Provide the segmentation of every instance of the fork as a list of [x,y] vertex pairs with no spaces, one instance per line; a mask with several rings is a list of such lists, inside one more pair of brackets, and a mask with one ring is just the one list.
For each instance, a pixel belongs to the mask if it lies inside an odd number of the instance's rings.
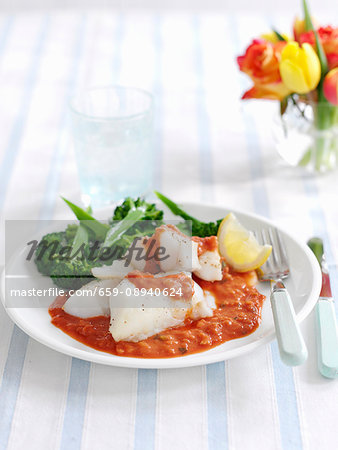
[[287,366],[296,366],[304,363],[308,355],[307,349],[298,324],[291,298],[282,280],[287,278],[290,273],[287,256],[283,239],[279,231],[274,228],[270,227],[254,232],[255,236],[260,243],[272,245],[272,253],[258,274],[261,281],[269,281],[273,284],[270,298],[275,326],[277,340],[281,359]]

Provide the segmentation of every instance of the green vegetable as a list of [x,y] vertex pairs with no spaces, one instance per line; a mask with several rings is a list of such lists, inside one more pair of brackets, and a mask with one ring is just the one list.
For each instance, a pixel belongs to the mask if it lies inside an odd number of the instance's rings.
[[75,224],[69,224],[65,230],[66,236],[67,241],[71,241],[74,239],[78,229],[79,225]]
[[223,219],[218,220],[215,222],[207,222],[209,223],[202,222],[188,214],[183,210],[175,203],[171,200],[159,192],[155,191],[156,196],[176,215],[181,217],[187,221],[191,221],[192,225],[191,232],[193,236],[205,237],[210,236],[217,235],[218,228]]
[[[154,229],[162,223],[163,211],[157,209],[155,204],[147,203],[144,199],[138,198],[134,200],[128,196],[123,203],[115,209],[114,214],[110,222],[111,228],[106,237],[104,246],[113,246],[123,235],[130,244],[136,237],[154,234]],[[134,239],[130,241],[130,237]]]
[[89,237],[87,229],[80,223],[80,224],[77,229],[77,231],[72,242],[72,255],[76,255],[79,250],[84,246],[85,247],[88,245],[89,241]]
[[144,220],[150,220],[161,221],[163,218],[163,211],[157,209],[156,204],[146,202],[143,198],[138,198],[135,200],[129,197],[127,197],[122,204],[115,209],[114,214],[111,221],[121,220],[126,217],[130,210],[139,209],[144,211]]
[[[67,254],[59,253],[65,250],[74,254],[72,246],[74,238],[67,227],[67,231],[50,233],[44,236],[37,247],[34,260],[39,272],[52,278],[55,284],[64,289],[77,289],[88,282],[92,278],[91,269],[92,265],[87,262],[86,258],[69,258]],[[68,227],[74,227],[72,225]]]
[[145,214],[143,209],[136,210],[130,210],[127,214],[123,219],[119,221],[114,223],[107,234],[104,242],[104,246],[109,247],[113,246],[122,236],[125,232],[129,229],[138,221],[144,219]]
[[81,208],[66,199],[61,197],[71,209],[74,213],[78,220],[93,233],[97,239],[104,239],[106,235],[109,228],[107,225],[102,223],[98,221],[87,212]]
[[[62,232],[51,233],[44,236],[39,244],[35,254],[35,262],[39,272],[52,278],[55,284],[65,289],[78,289],[92,278],[91,269],[98,266],[111,264],[114,260],[126,251],[135,238],[153,234],[155,228],[162,223],[163,211],[157,209],[155,204],[148,203],[140,198],[134,200],[128,197],[120,206],[116,207],[113,215],[108,224],[101,223],[92,216],[89,211],[83,209],[63,198],[63,199],[72,210],[80,222],[79,225],[73,224],[68,226],[66,230]],[[99,257],[100,249],[107,247],[111,249],[110,255],[104,260]],[[94,251],[98,243],[98,250]]]

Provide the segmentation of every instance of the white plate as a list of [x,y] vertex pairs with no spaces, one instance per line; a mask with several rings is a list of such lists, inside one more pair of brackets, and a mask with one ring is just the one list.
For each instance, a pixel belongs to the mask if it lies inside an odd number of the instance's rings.
[[[76,341],[51,324],[48,312],[45,308],[6,308],[7,313],[16,324],[30,336],[48,347],[68,355],[93,362],[114,366],[137,368],[175,368],[202,365],[228,359],[239,356],[267,343],[275,338],[274,326],[269,299],[267,298],[263,307],[262,322],[256,331],[249,336],[232,340],[207,351],[192,355],[169,358],[148,359],[121,357],[94,350]],[[293,300],[298,322],[302,321],[310,312],[314,306],[319,296],[321,284],[321,274],[319,266],[314,256],[307,246],[298,242],[288,233],[281,230],[284,237],[290,264],[291,274],[286,283],[288,289]],[[210,221],[224,217],[230,211],[222,208],[199,204],[189,204],[182,205],[186,211],[201,220]],[[258,229],[267,225],[275,225],[263,217],[232,210],[247,229]],[[5,276],[3,272],[1,282],[1,291],[3,303],[6,296]],[[267,296],[269,292],[268,283],[259,283],[258,290]],[[18,256],[14,256],[10,264],[12,268],[20,265]],[[175,217],[165,209],[167,220]],[[51,281],[46,277],[46,285],[52,286]]]

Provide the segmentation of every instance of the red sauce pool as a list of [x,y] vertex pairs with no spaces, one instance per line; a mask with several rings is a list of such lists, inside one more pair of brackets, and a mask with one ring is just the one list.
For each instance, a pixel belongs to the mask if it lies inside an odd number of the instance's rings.
[[216,251],[218,248],[218,243],[217,236],[204,237],[204,238],[193,236],[192,239],[193,241],[198,243],[198,256],[201,256],[204,252],[211,251]]
[[182,326],[168,329],[156,335],[139,342],[115,341],[109,332],[110,317],[101,316],[84,319],[67,314],[62,308],[68,296],[58,297],[50,307],[49,311],[54,325],[73,338],[82,343],[97,350],[120,356],[144,358],[161,358],[174,357],[196,353],[207,350],[230,340],[246,336],[254,332],[260,323],[262,307],[265,297],[257,291],[255,287],[251,286],[252,273],[243,274],[231,272],[226,269],[222,281],[210,282],[204,281],[194,277],[195,281],[205,290],[213,293],[216,298],[217,307],[212,317],[203,318],[196,321],[186,320]]

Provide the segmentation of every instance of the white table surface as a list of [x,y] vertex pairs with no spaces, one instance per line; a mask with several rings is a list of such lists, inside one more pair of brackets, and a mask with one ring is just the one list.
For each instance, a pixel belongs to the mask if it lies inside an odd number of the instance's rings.
[[[177,200],[198,200],[259,213],[271,218],[305,242],[312,235],[322,236],[328,249],[328,260],[333,277],[334,293],[338,295],[336,264],[338,249],[337,172],[319,177],[307,177],[286,166],[275,153],[270,132],[272,116],[278,106],[269,102],[240,103],[239,98],[248,81],[238,72],[234,59],[254,35],[267,30],[269,21],[281,26],[280,20],[258,16],[227,16],[223,14],[140,14],[59,12],[48,15],[30,14],[0,17],[0,204],[2,227],[5,219],[69,218],[69,214],[59,198],[60,194],[78,203],[80,196],[74,156],[69,145],[66,114],[68,98],[76,89],[86,85],[124,84],[142,87],[153,91],[157,99],[156,130],[157,171],[156,188]],[[313,314],[301,326],[309,349],[309,359],[303,366],[293,369],[283,366],[279,360],[276,343],[261,348],[253,353],[228,362],[180,370],[132,370],[95,365],[59,354],[30,339],[15,326],[0,307],[0,449],[161,449],[314,449],[337,448],[338,382],[323,379],[317,372]],[[5,235],[1,232],[2,260]]]

